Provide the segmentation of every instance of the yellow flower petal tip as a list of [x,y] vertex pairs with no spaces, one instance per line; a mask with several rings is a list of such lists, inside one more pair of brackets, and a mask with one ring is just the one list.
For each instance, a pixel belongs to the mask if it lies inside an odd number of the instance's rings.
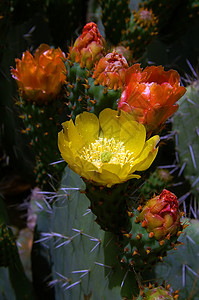
[[110,187],[116,184],[122,183],[134,178],[140,178],[140,175],[133,173],[136,171],[141,171],[145,170],[151,165],[155,158],[158,150],[156,146],[159,141],[159,136],[155,136],[146,141],[146,131],[144,125],[134,121],[133,116],[126,112],[120,113],[111,109],[107,108],[100,113],[99,120],[94,114],[88,113],[83,113],[78,116],[74,124],[72,120],[68,121],[63,124],[63,129],[58,136],[58,143],[59,149],[64,160],[69,164],[70,168],[84,178],[91,181],[95,184]]

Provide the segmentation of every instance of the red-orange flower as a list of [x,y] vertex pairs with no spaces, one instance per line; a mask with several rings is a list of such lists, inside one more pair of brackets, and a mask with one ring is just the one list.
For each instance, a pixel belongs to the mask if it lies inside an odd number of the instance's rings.
[[34,56],[28,51],[24,52],[21,60],[17,58],[16,60],[16,69],[12,68],[11,71],[13,77],[16,81],[18,86],[20,95],[28,101],[45,102],[49,101],[54,97],[58,95],[64,82],[66,77],[64,74],[65,67],[63,59],[65,59],[65,55],[60,48],[56,49],[52,48],[48,45],[42,43],[39,48],[35,52]]
[[184,87],[180,86],[180,77],[177,71],[173,70],[165,71],[162,66],[149,66],[144,69],[140,68],[140,64],[135,64],[126,71],[125,87],[118,104],[119,109],[133,113],[135,120],[145,125],[148,132],[159,131],[167,119],[176,112],[178,108],[178,104],[175,104],[177,100],[183,96],[186,90]]
[[94,72],[93,77],[95,80],[95,84],[100,84],[109,88],[107,89],[112,89],[117,90],[118,88],[122,88],[125,82],[125,73],[128,67],[128,63],[123,55],[118,53],[117,53],[114,49],[112,53],[108,53],[105,57],[102,57],[96,66]]
[[104,56],[105,48],[105,44],[106,44],[104,39],[99,32],[99,31],[96,24],[92,22],[90,22],[84,26],[82,33],[76,40],[73,46],[70,50],[70,56],[72,61],[75,62],[79,62],[81,67],[85,67],[89,69],[91,69],[95,64],[95,63],[99,61],[102,56]]

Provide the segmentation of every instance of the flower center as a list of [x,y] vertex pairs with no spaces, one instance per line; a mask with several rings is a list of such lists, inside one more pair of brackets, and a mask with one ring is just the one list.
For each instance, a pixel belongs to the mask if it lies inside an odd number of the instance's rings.
[[132,163],[133,161],[133,153],[126,149],[123,142],[119,141],[117,141],[113,138],[109,139],[105,138],[99,138],[92,143],[82,149],[81,154],[80,154],[82,158],[88,161],[93,163],[95,166],[100,167],[104,163],[110,163],[119,164],[123,165],[128,162]]
[[106,151],[102,153],[101,154],[101,159],[102,163],[106,163],[110,161],[112,156],[112,153],[108,152],[110,151]]

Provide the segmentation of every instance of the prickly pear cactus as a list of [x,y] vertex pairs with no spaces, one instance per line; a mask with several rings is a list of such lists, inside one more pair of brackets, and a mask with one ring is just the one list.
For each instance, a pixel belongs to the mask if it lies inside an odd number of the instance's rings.
[[148,275],[152,265],[163,259],[169,249],[173,249],[178,243],[176,243],[177,236],[170,238],[167,234],[166,239],[157,240],[154,236],[150,235],[138,220],[139,212],[129,213],[129,217],[132,228],[128,233],[115,234],[108,231],[100,230],[99,225],[95,221],[96,217],[89,208],[90,204],[85,192],[86,185],[81,178],[67,167],[62,182],[58,195],[51,212],[51,225],[48,232],[42,232],[40,240],[43,243],[49,242],[52,259],[53,280],[48,284],[54,286],[56,299],[73,299],[90,297],[89,299],[119,299],[126,297],[125,299],[132,299],[133,296],[138,296],[140,280],[148,279]]
[[43,233],[44,243],[48,238],[51,242],[51,251],[53,267],[53,279],[50,284],[55,285],[55,293],[56,299],[67,299],[74,300],[78,298],[82,299],[87,297],[90,299],[121,299],[120,295],[131,297],[133,291],[138,291],[137,285],[134,272],[126,269],[122,269],[118,258],[119,248],[114,245],[117,241],[117,236],[99,229],[99,227],[95,222],[95,217],[89,209],[89,201],[83,192],[85,188],[85,184],[79,176],[67,168],[65,173],[57,200],[53,207],[51,218],[52,219],[50,232]]
[[198,157],[199,149],[199,145],[198,141],[199,131],[198,115],[199,107],[199,85],[198,80],[191,85],[187,87],[187,91],[184,97],[180,100],[179,111],[174,115],[173,122],[173,129],[177,135],[175,140],[176,144],[176,150],[179,156],[179,160],[181,168],[179,173],[183,173],[189,181],[191,185],[191,191],[199,202],[198,191],[199,193],[199,174],[198,170],[199,162],[199,155]]

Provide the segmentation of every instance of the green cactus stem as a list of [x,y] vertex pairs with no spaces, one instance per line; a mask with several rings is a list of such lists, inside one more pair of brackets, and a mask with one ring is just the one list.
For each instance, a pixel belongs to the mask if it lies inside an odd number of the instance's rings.
[[[106,38],[111,44],[116,45],[120,42],[122,37],[122,33],[125,28],[125,25],[128,21],[130,17],[129,0],[121,1],[108,0],[108,1],[104,0],[100,0],[99,3],[101,7],[102,20],[103,26],[104,24]],[[121,13],[122,15],[122,20],[121,17]]]
[[20,98],[16,103],[19,107],[19,111],[20,117],[23,121],[24,129],[22,129],[22,133],[27,135],[29,142],[30,147],[32,148],[35,155],[36,163],[34,169],[36,183],[38,186],[43,188],[47,186],[50,188],[49,183],[50,179],[48,173],[52,176],[54,185],[56,185],[56,181],[59,181],[64,167],[63,164],[50,164],[54,162],[60,161],[60,157],[57,145],[56,137],[59,129],[59,124],[61,116],[64,110],[64,103],[62,103],[62,99],[58,99],[47,105],[41,105],[34,103],[24,101]]
[[133,54],[133,59],[136,60],[141,57],[146,49],[147,45],[157,36],[158,32],[157,23],[158,25],[158,19],[151,9],[147,9],[147,8],[142,7],[137,11],[133,10],[133,11],[130,18],[126,25],[126,29],[123,30],[123,36],[122,34],[121,44],[131,49]]

